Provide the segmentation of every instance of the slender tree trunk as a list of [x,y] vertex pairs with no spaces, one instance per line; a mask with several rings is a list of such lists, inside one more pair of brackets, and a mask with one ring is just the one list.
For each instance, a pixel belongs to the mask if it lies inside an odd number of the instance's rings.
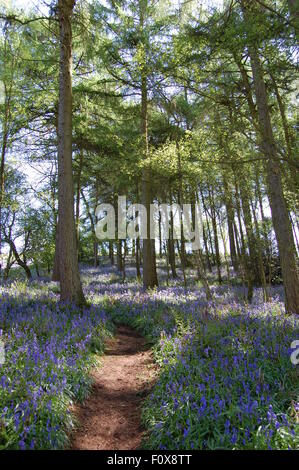
[[[95,216],[95,221],[92,227],[93,234],[94,240],[94,267],[98,267],[99,265],[99,255],[98,257],[99,244],[98,239],[96,235],[96,226],[98,221],[96,213],[96,208],[98,203],[99,195],[99,186],[98,179],[96,180],[95,189],[95,206],[94,210]],[[92,216],[89,217],[93,220]],[[109,246],[110,248],[110,243]]]
[[209,251],[207,243],[206,230],[204,226],[203,225],[202,231],[203,229],[203,239],[205,251],[206,262],[208,270],[211,272],[212,272],[212,268],[209,255]]
[[142,280],[141,279],[140,261],[140,239],[138,238],[136,239],[135,254],[136,272],[136,276],[138,281]]
[[249,193],[249,189],[244,186],[242,183],[239,188],[242,205],[243,217],[246,232],[248,247],[249,254],[248,263],[252,276],[252,277],[256,282],[260,282],[259,275],[257,268],[257,263],[256,242],[254,234],[250,205],[249,200],[251,196]]
[[151,248],[152,266],[153,277],[154,283],[154,287],[159,285],[158,284],[157,272],[156,263],[156,252],[155,239],[152,239],[151,242]]
[[[238,232],[237,227],[235,221],[233,221],[233,228],[235,243],[238,259],[239,260],[241,259],[241,251],[238,238]],[[239,261],[238,263],[239,266]]]
[[169,277],[170,279],[169,272],[169,260],[168,245],[165,240],[164,245],[164,249],[166,261],[166,272],[167,278],[166,276],[166,281],[167,287],[169,284]]
[[226,244],[225,231],[220,221],[219,225],[219,229],[222,242],[224,251],[224,258],[227,274],[227,278],[228,284],[230,281],[230,266],[228,253]]
[[276,81],[273,75],[271,73],[271,79],[273,84],[274,90],[276,97],[280,113],[282,125],[284,132],[285,139],[288,156],[291,161],[292,158],[292,139],[290,133],[285,111],[285,108],[281,97],[279,91]]
[[162,238],[162,219],[161,212],[159,212],[159,222],[158,220],[159,226],[159,258],[162,259],[163,255]]
[[[271,265],[271,245],[270,247],[271,242],[272,241],[268,240],[266,225],[266,218],[264,212],[263,203],[263,199],[261,189],[260,180],[259,176],[258,171],[256,171],[255,178],[255,183],[256,198],[258,201],[260,211],[262,226],[261,234],[260,239],[261,249],[263,253],[263,248],[265,248],[265,253],[267,261],[267,265],[269,266],[269,273],[271,269],[270,263]],[[270,275],[268,281],[269,287],[268,292],[270,292],[271,282],[271,280]]]
[[112,267],[114,264],[114,245],[113,241],[110,240],[109,243],[109,257],[111,264]]
[[[176,264],[175,248],[174,241],[174,225],[173,214],[171,211],[170,216],[170,229],[169,238],[167,241],[169,261],[170,266],[173,279],[177,279]],[[172,205],[172,195],[170,192],[170,205]]]
[[183,199],[183,177],[182,172],[181,159],[180,148],[178,140],[176,138],[176,144],[178,163],[179,188],[178,191],[178,204],[180,208],[180,235],[181,239],[180,248],[179,250],[179,242],[178,245],[178,249],[180,256],[181,260],[181,264],[183,275],[184,285],[185,289],[187,287],[186,272],[186,260],[185,243],[183,225],[182,205]]
[[205,200],[202,189],[199,186],[200,193],[204,211],[206,224],[207,230],[208,240],[210,248],[212,259],[212,263],[214,266],[215,262],[215,255],[214,255],[212,239],[211,234],[208,217],[208,213],[206,205]]
[[122,279],[124,283],[126,276],[126,262],[127,248],[127,244],[125,239],[123,242],[122,265]]
[[219,246],[217,228],[216,215],[216,211],[214,203],[213,194],[209,189],[209,199],[211,210],[212,228],[213,226],[214,239],[216,258],[216,263],[217,267],[218,279],[219,284],[223,283],[222,282],[221,271],[221,263]]
[[236,198],[235,196],[236,202],[236,211],[238,220],[240,236],[241,244],[241,257],[243,269],[242,278],[243,276],[243,282],[247,281],[248,290],[247,295],[247,299],[250,303],[253,297],[253,275],[251,267],[250,262],[248,262],[248,257],[246,251],[246,247],[244,234],[242,224],[240,199],[238,185],[237,181],[235,176]]
[[94,261],[94,265],[96,268],[99,264],[98,254],[98,250],[99,246],[98,241],[96,234],[96,229],[95,225],[96,221],[94,219],[90,210],[90,206],[88,201],[85,196],[83,189],[81,191],[81,195],[85,205],[87,214],[90,222],[93,238],[93,249]]
[[74,195],[72,165],[72,55],[72,33],[71,20],[73,9],[75,4],[75,0],[58,0],[58,10],[60,33],[60,67],[59,90],[58,133],[58,202],[59,224],[59,259],[60,273],[61,301],[69,301],[81,305],[85,303],[80,279],[77,255],[76,232],[74,213]]
[[59,217],[57,217],[56,231],[55,236],[55,247],[54,262],[52,276],[52,281],[59,282],[60,280],[60,273],[59,246]]
[[[155,240],[151,240],[150,235],[151,216],[150,211],[150,206],[152,202],[151,179],[151,172],[148,161],[149,153],[148,130],[148,99],[147,80],[146,65],[144,64],[141,70],[141,132],[143,140],[143,155],[146,162],[142,171],[142,201],[147,213],[147,238],[143,240],[143,285],[145,289],[152,288],[158,285],[155,258]],[[145,18],[147,7],[147,0],[139,0],[140,26],[140,31],[141,35],[144,35],[145,23]],[[143,60],[146,61],[146,42],[141,41],[140,45],[141,49],[144,54]]]
[[117,240],[117,270],[120,272],[124,271],[123,270],[123,263],[122,246],[122,240]]
[[[212,272],[212,267],[210,261],[208,245],[207,241],[206,230],[202,222],[202,229],[203,241],[205,250],[206,264],[209,271],[210,272]],[[196,200],[199,205],[200,203],[199,196],[198,192],[196,192],[194,198],[194,203]],[[205,264],[203,260],[204,260],[203,255],[202,256],[203,267],[205,268]]]
[[[197,249],[199,250],[194,250],[195,259],[196,259],[198,278],[202,283],[205,291],[207,301],[211,300],[212,296],[212,295],[209,284],[207,280],[202,254],[202,249]],[[195,205],[196,197],[193,193],[191,200],[192,224],[192,228],[194,231],[199,229],[195,226],[196,224],[196,216]]]
[[9,248],[9,253],[7,259],[6,264],[3,275],[3,279],[6,280],[8,279],[10,270],[13,264],[14,264],[14,260],[12,260],[12,256],[13,254],[11,246]]
[[[151,173],[147,163],[143,169],[142,176],[142,203],[146,209],[147,217],[147,238],[143,240],[143,285],[146,289],[154,287],[158,285],[157,278],[154,255],[154,240],[151,240],[150,235],[150,227],[151,221],[150,206],[152,202],[151,187],[150,178],[151,180]],[[148,134],[147,111],[147,91],[146,78],[142,78],[142,132],[144,140],[145,152],[145,159],[147,158],[149,153],[148,144]]]
[[171,238],[170,237],[168,241],[167,239],[168,244],[168,248],[169,264],[171,268],[171,272],[173,279],[176,279],[177,277],[176,267],[175,256],[175,251],[174,240]]
[[37,277],[41,277],[40,276],[39,266],[37,261],[35,261],[34,264],[35,269]]
[[98,267],[99,265],[99,260],[98,251],[99,245],[97,241],[94,241],[93,247],[94,259],[94,267]]
[[80,225],[79,223],[80,219],[80,202],[81,182],[81,177],[83,165],[83,153],[81,150],[79,158],[79,166],[77,176],[76,200],[76,205],[75,220],[76,230],[77,248],[78,260],[79,258],[79,239],[80,233],[79,229]]
[[233,204],[231,194],[231,190],[229,187],[225,174],[223,177],[224,185],[224,193],[226,209],[229,240],[230,254],[232,265],[236,273],[238,270],[238,266],[236,249],[234,236],[233,225],[234,215]]
[[254,207],[252,207],[252,211],[254,219],[255,230],[256,234],[255,241],[256,239],[257,252],[257,256],[259,275],[263,291],[264,301],[268,302],[269,300],[269,296],[267,286],[265,273],[263,259],[262,246],[261,242],[259,226],[256,214]]

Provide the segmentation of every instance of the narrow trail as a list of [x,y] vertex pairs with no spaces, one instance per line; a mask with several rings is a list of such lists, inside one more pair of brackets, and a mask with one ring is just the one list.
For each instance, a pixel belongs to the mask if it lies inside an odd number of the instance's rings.
[[74,407],[75,414],[79,422],[79,426],[73,437],[71,449],[76,450],[130,450],[139,449],[144,433],[141,423],[141,405],[154,383],[156,374],[156,367],[153,360],[151,351],[146,343],[146,340],[130,327],[119,326],[115,337],[107,342],[105,354],[101,360],[101,367],[94,370],[92,374],[94,381],[92,392],[85,402]]

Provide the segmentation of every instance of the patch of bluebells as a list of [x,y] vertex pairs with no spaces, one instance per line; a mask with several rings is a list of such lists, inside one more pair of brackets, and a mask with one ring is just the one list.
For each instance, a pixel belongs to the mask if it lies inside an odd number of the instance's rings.
[[162,369],[160,378],[144,409],[144,418],[150,429],[150,439],[146,446],[153,448],[182,449],[278,449],[299,448],[299,430],[297,405],[298,401],[298,371],[290,360],[290,343],[299,336],[299,323],[297,318],[274,314],[270,307],[245,309],[234,306],[231,310],[222,306],[210,308],[208,315],[201,316],[200,311],[196,314],[182,315],[185,325],[172,333],[163,334],[159,342],[158,356]]
[[88,269],[83,272],[84,293],[93,306],[80,312],[73,305],[57,305],[57,284],[46,282],[35,282],[28,287],[18,282],[0,289],[0,332],[6,344],[6,363],[0,367],[0,448],[63,448],[74,423],[70,409],[73,401],[84,398],[90,386],[89,369],[92,362],[91,349],[101,350],[105,336],[110,328],[110,319],[136,327],[154,343],[155,358],[160,366],[160,377],[143,410],[144,421],[149,430],[149,438],[144,447],[155,449],[272,449],[299,448],[298,430],[299,412],[298,385],[298,371],[290,360],[290,346],[292,341],[299,338],[299,327],[297,318],[285,316],[279,287],[276,295],[272,292],[272,301],[266,304],[262,302],[261,292],[257,289],[251,307],[242,302],[243,291],[240,287],[212,286],[213,300],[207,303],[203,289],[193,285],[187,291],[177,281],[149,292],[144,292],[131,276],[123,284],[114,269],[106,267],[101,269]]
[[51,283],[33,283],[30,287],[20,283],[14,283],[9,286],[0,288],[0,334],[5,344],[5,362],[0,368],[0,449],[53,449],[62,448],[68,443],[68,436],[74,425],[73,415],[70,410],[73,400],[82,400],[88,392],[91,382],[89,370],[93,362],[93,352],[102,350],[105,337],[108,333],[109,325],[105,312],[95,305],[79,311],[74,305],[66,304],[62,305],[57,302],[57,294],[51,290]]
[[126,284],[119,283],[94,288],[94,296],[99,288],[114,320],[127,323],[137,328],[155,342],[155,356],[161,368],[160,377],[152,393],[148,398],[143,410],[144,421],[149,430],[149,440],[143,445],[152,449],[299,449],[298,370],[290,361],[292,341],[299,338],[299,320],[294,316],[286,316],[281,301],[280,288],[277,296],[272,291],[272,301],[264,304],[260,290],[256,290],[253,304],[249,306],[242,301],[241,287],[212,286],[213,300],[207,303],[203,290],[194,286],[187,290],[177,285],[155,289],[151,292],[143,292],[130,279]]

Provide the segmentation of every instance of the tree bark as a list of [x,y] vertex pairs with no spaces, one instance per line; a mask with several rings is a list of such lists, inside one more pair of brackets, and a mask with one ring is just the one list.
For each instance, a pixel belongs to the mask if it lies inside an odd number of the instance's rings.
[[138,238],[136,239],[135,254],[136,272],[136,276],[138,281],[142,280],[141,279],[140,261],[140,239]]
[[235,195],[236,205],[236,210],[239,228],[241,245],[240,251],[241,255],[241,261],[243,269],[242,277],[244,282],[246,278],[248,288],[247,297],[247,301],[251,302],[253,295],[253,275],[251,267],[250,262],[248,262],[248,257],[246,251],[246,247],[244,234],[242,225],[241,214],[241,209],[239,192],[237,179],[235,174],[235,185],[236,191]]
[[[211,253],[212,261],[213,266],[215,263],[215,255],[214,255],[212,239],[211,234],[208,217],[208,213],[204,197],[201,187],[199,187],[200,194],[205,216],[206,225],[207,229],[207,241],[208,241]],[[212,272],[212,265],[210,271]],[[208,254],[208,249],[207,252]]]
[[68,301],[81,305],[85,303],[80,279],[77,255],[76,230],[74,215],[74,196],[72,162],[72,53],[72,34],[71,21],[75,0],[58,0],[58,12],[60,32],[60,65],[59,88],[58,133],[58,203],[59,225],[59,263],[60,271],[61,301]]
[[[170,264],[173,279],[177,279],[176,264],[175,248],[174,241],[174,225],[173,214],[171,211],[170,216],[170,228],[169,239],[167,240],[168,254],[169,266]],[[170,205],[172,205],[172,195],[170,192]]]
[[79,164],[77,176],[76,200],[76,205],[75,220],[76,230],[77,250],[77,254],[79,260],[79,243],[80,229],[79,231],[80,225],[80,201],[81,183],[81,179],[83,164],[83,153],[81,150],[79,158]]
[[[194,257],[195,255],[198,277],[198,281],[199,279],[202,283],[205,291],[206,296],[206,300],[208,301],[212,299],[212,295],[209,284],[207,280],[202,254],[202,250],[198,249],[193,251]],[[196,225],[196,207],[195,209],[196,195],[192,193],[191,200],[192,222],[192,230],[198,230],[198,227],[194,226]]]
[[122,240],[117,240],[117,270],[120,272],[124,271],[123,270],[123,264],[122,247]]
[[256,214],[255,209],[256,208],[252,207],[252,210],[254,221],[256,235],[255,240],[256,238],[257,252],[257,256],[259,275],[261,283],[263,290],[264,301],[268,302],[269,301],[269,297],[266,280],[263,258],[262,246],[260,234],[259,226]]
[[114,245],[113,241],[110,240],[109,243],[109,257],[111,264],[112,267],[114,264]]
[[218,281],[220,285],[222,283],[221,270],[221,262],[219,246],[218,237],[217,227],[216,216],[216,211],[213,197],[213,193],[209,190],[209,199],[211,210],[211,214],[212,224],[214,236],[214,241],[216,257],[217,272],[218,276]]
[[[145,289],[152,288],[158,285],[155,256],[155,240],[151,240],[150,235],[150,227],[151,221],[150,206],[152,202],[151,185],[151,171],[147,161],[149,154],[148,129],[148,99],[147,80],[146,63],[143,63],[141,67],[141,133],[143,141],[143,157],[146,162],[142,171],[142,201],[147,213],[147,238],[143,240],[143,285]],[[139,12],[140,16],[139,21],[140,29],[140,33],[144,38],[145,19],[147,7],[147,0],[139,0]],[[147,46],[146,42],[143,38],[139,44],[145,54],[143,60],[146,61],[146,50]]]
[[229,240],[230,254],[232,265],[236,273],[238,270],[238,265],[236,249],[233,227],[234,216],[234,212],[232,199],[231,194],[231,188],[229,188],[229,185],[225,175],[223,175],[225,204],[227,216],[227,220]]
[[56,226],[55,243],[55,249],[54,262],[52,276],[52,281],[59,282],[60,280],[60,270],[59,251],[59,219],[58,217]]
[[93,238],[93,244],[94,264],[95,268],[99,265],[98,252],[98,241],[96,235],[95,221],[90,210],[90,206],[87,199],[86,198],[83,189],[81,189],[81,195],[85,205],[87,214],[90,222]]
[[11,245],[9,248],[9,253],[7,259],[5,268],[3,274],[3,279],[6,280],[8,279],[10,270],[12,266],[14,263],[14,259],[12,259],[12,254],[13,256]]

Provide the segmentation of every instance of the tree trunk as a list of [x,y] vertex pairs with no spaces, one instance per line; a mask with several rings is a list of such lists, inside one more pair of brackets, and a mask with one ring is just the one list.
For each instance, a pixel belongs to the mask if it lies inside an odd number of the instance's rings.
[[117,240],[117,270],[120,272],[124,271],[123,270],[123,264],[122,247],[122,240]]
[[140,261],[140,240],[138,237],[136,240],[135,253],[136,271],[136,276],[138,281],[142,280],[141,279]]
[[14,260],[12,260],[12,256],[13,254],[11,246],[9,248],[9,253],[7,259],[6,264],[3,275],[3,279],[6,281],[8,279],[10,270],[13,264],[14,264]]
[[[233,228],[235,243],[238,259],[239,260],[241,259],[241,251],[238,238],[238,232],[237,227],[235,221],[233,221]],[[239,261],[238,263],[239,266]]]
[[[146,210],[147,216],[147,238],[143,240],[143,285],[146,289],[154,287],[158,285],[156,269],[155,264],[155,260],[153,256],[155,251],[154,242],[150,237],[150,227],[151,221],[150,206],[152,202],[151,187],[150,178],[151,180],[151,173],[147,163],[143,169],[142,176],[142,202]],[[147,159],[148,155],[148,134],[147,111],[147,91],[146,78],[142,78],[142,130],[144,141],[144,158]]]
[[111,265],[112,267],[114,264],[114,245],[113,241],[110,240],[109,243],[109,257]]
[[[202,189],[199,187],[200,194],[205,216],[206,225],[207,229],[207,237],[210,248],[212,260],[212,263],[214,266],[215,262],[215,255],[214,255],[212,239],[211,234],[208,217],[208,213]],[[211,271],[212,273],[212,268]]]
[[210,262],[209,251],[207,243],[206,231],[204,226],[202,227],[203,235],[203,239],[205,251],[206,262],[209,272],[212,272],[212,267]]
[[[170,216],[170,228],[169,239],[167,240],[169,263],[170,266],[173,279],[177,279],[176,264],[175,250],[174,241],[174,225],[173,214],[171,211]],[[172,195],[170,192],[170,206],[172,203]]]
[[178,204],[180,208],[180,238],[181,236],[180,251],[178,242],[178,249],[180,256],[181,260],[181,264],[183,275],[184,285],[185,289],[187,287],[186,272],[186,258],[185,243],[183,225],[182,203],[183,201],[183,177],[182,172],[181,159],[180,148],[178,140],[176,138],[176,146],[178,161],[177,160],[178,166],[179,187],[178,192]]
[[166,241],[164,243],[164,249],[166,261],[166,281],[167,287],[169,284],[169,260],[168,245]]
[[79,237],[80,233],[79,229],[80,225],[79,223],[80,217],[80,201],[81,183],[81,179],[83,164],[83,153],[81,150],[79,160],[79,165],[77,177],[76,199],[76,207],[75,218],[76,232],[77,248],[78,260],[79,258]]
[[255,209],[256,208],[252,207],[252,211],[254,219],[255,229],[256,235],[255,240],[256,238],[257,252],[257,259],[258,263],[259,275],[263,291],[264,301],[267,302],[269,301],[269,296],[267,286],[265,273],[263,259],[262,246],[261,242],[259,226],[256,214]]
[[75,0],[58,0],[58,12],[60,32],[60,65],[59,88],[58,133],[58,203],[59,225],[59,263],[60,271],[61,301],[68,301],[81,305],[85,303],[80,279],[77,255],[76,230],[74,215],[74,195],[72,165],[72,55],[72,35],[71,20],[73,9],[75,4]]
[[248,287],[247,298],[248,301],[251,302],[253,295],[253,276],[251,266],[249,261],[248,263],[248,257],[246,251],[246,247],[241,218],[241,210],[239,192],[238,188],[238,184],[235,175],[235,179],[236,195],[235,197],[236,201],[236,210],[239,227],[241,246],[240,250],[241,252],[241,258],[243,270],[242,276],[244,282],[246,278]]
[[231,259],[232,265],[236,273],[238,270],[238,265],[236,249],[234,235],[233,227],[234,215],[233,204],[231,194],[231,189],[228,184],[225,174],[223,177],[224,187],[225,207],[226,205],[227,220],[229,240],[230,255]]
[[249,189],[244,186],[246,185],[242,184],[239,186],[243,215],[243,219],[245,227],[247,239],[248,251],[249,251],[248,264],[252,277],[256,282],[260,282],[259,275],[257,268],[257,261],[256,242],[254,234],[250,205],[249,200],[251,196],[249,193]]
[[96,234],[95,222],[91,212],[89,203],[85,196],[83,189],[81,191],[81,195],[85,205],[88,217],[90,221],[93,238],[93,249],[94,261],[94,265],[96,268],[99,264],[98,253],[98,246],[99,246]]
[[158,224],[159,222],[159,257],[161,260],[163,256],[162,239],[162,219],[161,212],[159,212],[159,219]]
[[124,240],[123,247],[122,265],[122,279],[124,283],[126,276],[126,261],[127,249],[127,245],[126,240]]
[[60,270],[59,251],[59,219],[58,217],[56,226],[55,245],[55,249],[54,262],[52,276],[52,281],[59,282],[60,280]]
[[37,277],[41,277],[40,276],[39,266],[37,261],[35,261],[34,264],[35,269]]
[[[194,253],[196,261],[197,268],[198,278],[202,283],[205,291],[206,296],[206,300],[208,301],[212,299],[212,295],[206,275],[202,254],[202,249],[197,249],[199,250],[194,250]],[[196,224],[196,212],[195,207],[196,195],[192,194],[191,200],[192,222],[192,230],[196,231],[199,228],[195,226]]]
[[[158,285],[155,257],[155,240],[151,240],[150,235],[150,227],[151,221],[150,206],[152,202],[151,185],[151,171],[148,162],[146,162],[142,171],[142,203],[146,209],[147,217],[147,238],[143,240],[143,285],[145,289],[152,288]],[[143,154],[144,160],[147,160],[149,155],[148,130],[148,99],[147,80],[146,65],[144,64],[141,68],[141,132],[143,140]],[[142,37],[144,34],[145,18],[147,7],[147,0],[139,1],[140,15],[140,33]],[[140,43],[141,50],[144,54],[143,60],[146,61],[146,44],[142,39]]]
[[214,203],[213,194],[209,189],[209,199],[211,210],[211,214],[212,224],[214,236],[214,241],[216,257],[217,272],[218,276],[218,281],[220,285],[222,283],[221,270],[221,263],[219,246],[217,229],[216,212],[215,206]]
[[[295,313],[299,314],[299,280],[294,241],[291,224],[283,192],[280,167],[272,129],[270,113],[266,88],[259,53],[256,45],[250,44],[248,49],[250,58],[259,120],[262,147],[266,163],[267,184],[273,223],[278,245],[285,293],[285,304],[287,313]],[[249,17],[250,13],[245,4],[245,0],[242,1],[245,22]]]

